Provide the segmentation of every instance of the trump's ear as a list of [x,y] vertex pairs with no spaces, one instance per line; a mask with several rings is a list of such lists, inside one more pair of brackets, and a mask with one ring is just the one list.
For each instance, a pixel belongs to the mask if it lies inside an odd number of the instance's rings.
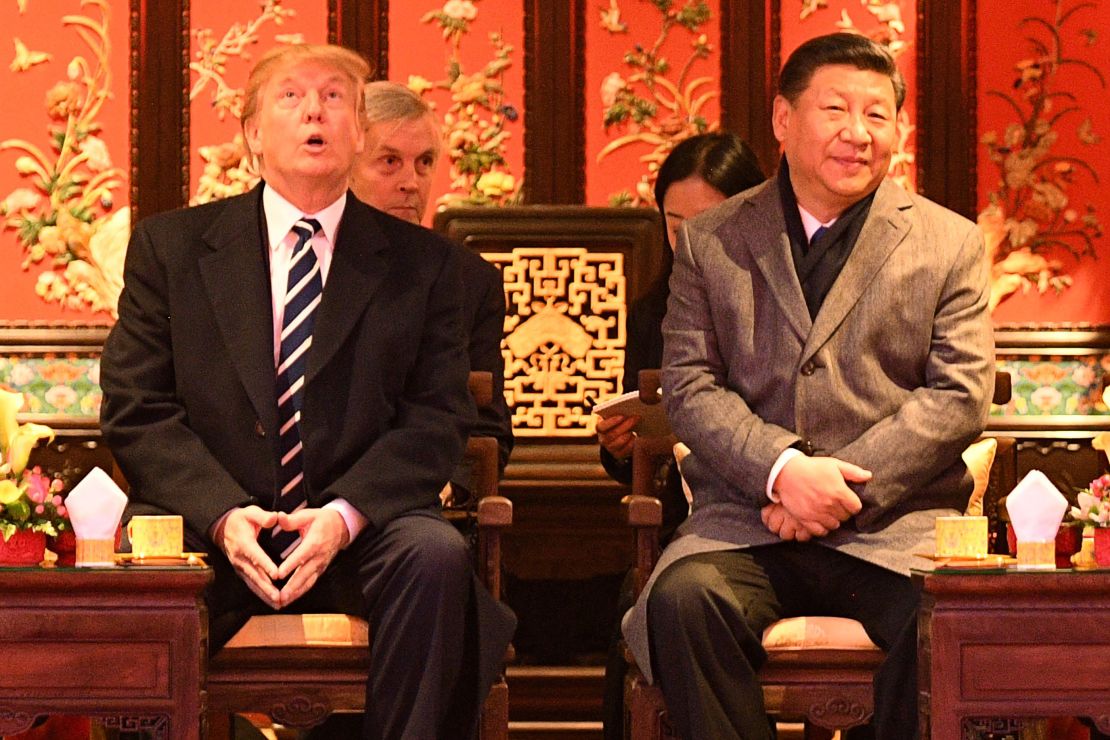
[[786,98],[781,95],[776,95],[773,102],[772,119],[773,132],[776,138],[780,143],[784,141],[786,132],[793,112],[793,106]]
[[366,151],[367,133],[366,127],[361,125],[361,123],[356,117],[356,123],[354,127],[355,132],[354,141],[354,151],[356,155],[361,155]]
[[262,142],[260,128],[257,122],[257,114],[250,119],[244,122],[242,126],[246,145],[250,153],[257,158],[261,150],[261,146]]

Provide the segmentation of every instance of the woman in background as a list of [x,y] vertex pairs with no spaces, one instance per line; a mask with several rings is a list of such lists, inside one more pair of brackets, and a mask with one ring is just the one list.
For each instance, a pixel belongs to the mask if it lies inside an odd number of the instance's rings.
[[[669,294],[668,285],[678,230],[683,222],[743,191],[762,183],[765,178],[750,147],[736,135],[724,131],[690,137],[677,144],[659,169],[654,191],[655,200],[665,222],[663,269],[647,293],[630,306],[627,323],[627,339],[623,383],[624,392],[637,389],[639,370],[661,367],[663,347],[661,328]],[[630,583],[627,578],[618,602],[618,621],[610,645],[606,671],[604,718],[606,740],[623,739],[623,682],[626,664],[619,648],[620,634],[619,618],[632,604]],[[640,417],[611,416],[597,421],[601,460],[610,477],[629,485],[632,479],[632,461],[633,429]],[[662,546],[667,543],[674,531],[687,515],[688,507],[676,467],[672,462],[662,496],[663,514]]]

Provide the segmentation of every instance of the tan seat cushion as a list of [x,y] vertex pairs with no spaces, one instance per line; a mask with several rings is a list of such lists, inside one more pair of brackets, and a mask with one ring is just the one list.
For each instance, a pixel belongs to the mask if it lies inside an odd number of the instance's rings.
[[361,618],[340,614],[279,614],[254,616],[227,643],[227,648],[278,647],[340,646],[369,646],[369,624]]
[[848,618],[822,616],[803,616],[779,620],[768,627],[763,633],[762,644],[765,650],[833,649],[877,649],[859,622]]
[[962,458],[974,480],[974,488],[969,500],[965,515],[970,516],[983,516],[983,499],[989,483],[991,468],[997,452],[997,440],[989,437],[973,442],[962,454]]

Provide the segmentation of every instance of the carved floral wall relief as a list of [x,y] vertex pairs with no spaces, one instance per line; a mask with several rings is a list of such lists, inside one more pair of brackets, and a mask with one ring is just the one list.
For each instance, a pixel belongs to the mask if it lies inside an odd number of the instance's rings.
[[[408,76],[408,86],[421,95],[436,91],[446,91],[448,98],[443,114],[443,130],[450,170],[450,190],[436,200],[437,207],[456,205],[507,205],[519,201],[523,179],[514,176],[506,154],[506,145],[521,118],[519,108],[506,98],[505,73],[512,65],[513,48],[500,31],[491,31],[486,38],[493,55],[481,68],[468,73],[462,52],[462,46],[479,15],[479,0],[447,0],[442,7],[431,9],[422,16],[421,23],[438,25],[447,48],[445,76],[435,82],[416,74]],[[437,102],[433,97],[429,104],[436,108]]]
[[[103,104],[113,96],[113,82],[109,60],[111,49],[109,37],[110,9],[107,0],[81,0],[81,13],[61,16],[61,26],[79,39],[85,49],[73,55],[64,68],[64,76],[45,92],[44,107],[47,121],[43,139],[13,138],[0,141],[0,150],[18,153],[14,165],[24,184],[5,195],[0,204],[2,229],[16,231],[23,252],[22,269],[38,271],[35,291],[43,300],[62,304],[65,308],[105,313],[114,317],[122,284],[123,260],[130,229],[130,208],[117,202],[126,175],[114,165],[99,122]],[[35,39],[15,39],[15,57],[8,69],[22,74],[38,65],[55,63],[50,54],[35,51]]]
[[[669,0],[650,0],[654,18],[641,11],[637,16],[649,29],[658,24],[658,32],[651,45],[630,42],[623,56],[623,69],[609,73],[601,83],[602,124],[607,135],[616,135],[602,147],[595,157],[599,165],[617,150],[632,149],[638,152],[643,169],[633,184],[609,195],[609,205],[654,205],[653,189],[658,169],[676,143],[690,136],[716,129],[719,123],[702,115],[707,103],[719,97],[719,83],[715,77],[700,73],[706,65],[697,63],[710,58],[716,50],[709,40],[709,25],[713,15],[705,0],[690,0],[680,3]],[[600,26],[616,42],[630,33],[630,23],[622,13],[621,0],[610,0],[600,11]],[[666,51],[665,46],[670,49],[683,48],[681,55],[675,56]],[[675,37],[685,40],[685,46],[675,46]]]
[[1028,16],[1018,23],[1030,54],[1013,64],[1014,80],[1009,90],[988,90],[985,95],[1004,102],[1012,119],[1003,129],[985,131],[980,140],[999,175],[995,185],[986,195],[987,203],[977,218],[985,236],[988,256],[992,265],[991,310],[1017,292],[1059,293],[1073,284],[1063,258],[1077,264],[1097,258],[1096,241],[1104,234],[1093,203],[1075,199],[1071,192],[1083,180],[1099,183],[1098,163],[1070,153],[1097,145],[1101,138],[1093,122],[1093,112],[1080,106],[1075,94],[1086,85],[1106,89],[1106,78],[1100,69],[1083,58],[1083,50],[1097,44],[1097,31],[1085,26],[1097,4],[1090,2],[1068,2],[1057,0],[1045,4],[1052,10],[1044,16]]

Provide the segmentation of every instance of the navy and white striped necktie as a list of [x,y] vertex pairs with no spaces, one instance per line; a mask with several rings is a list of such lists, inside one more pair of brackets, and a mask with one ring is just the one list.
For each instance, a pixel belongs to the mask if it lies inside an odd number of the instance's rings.
[[[302,218],[291,228],[297,239],[292,251],[284,307],[276,381],[278,409],[280,462],[277,494],[273,510],[292,513],[306,506],[300,426],[307,354],[312,342],[314,314],[322,295],[322,277],[319,263],[311,246],[311,238],[322,229],[320,223],[314,219]],[[274,528],[267,549],[276,562],[283,560],[299,541],[299,532]]]

